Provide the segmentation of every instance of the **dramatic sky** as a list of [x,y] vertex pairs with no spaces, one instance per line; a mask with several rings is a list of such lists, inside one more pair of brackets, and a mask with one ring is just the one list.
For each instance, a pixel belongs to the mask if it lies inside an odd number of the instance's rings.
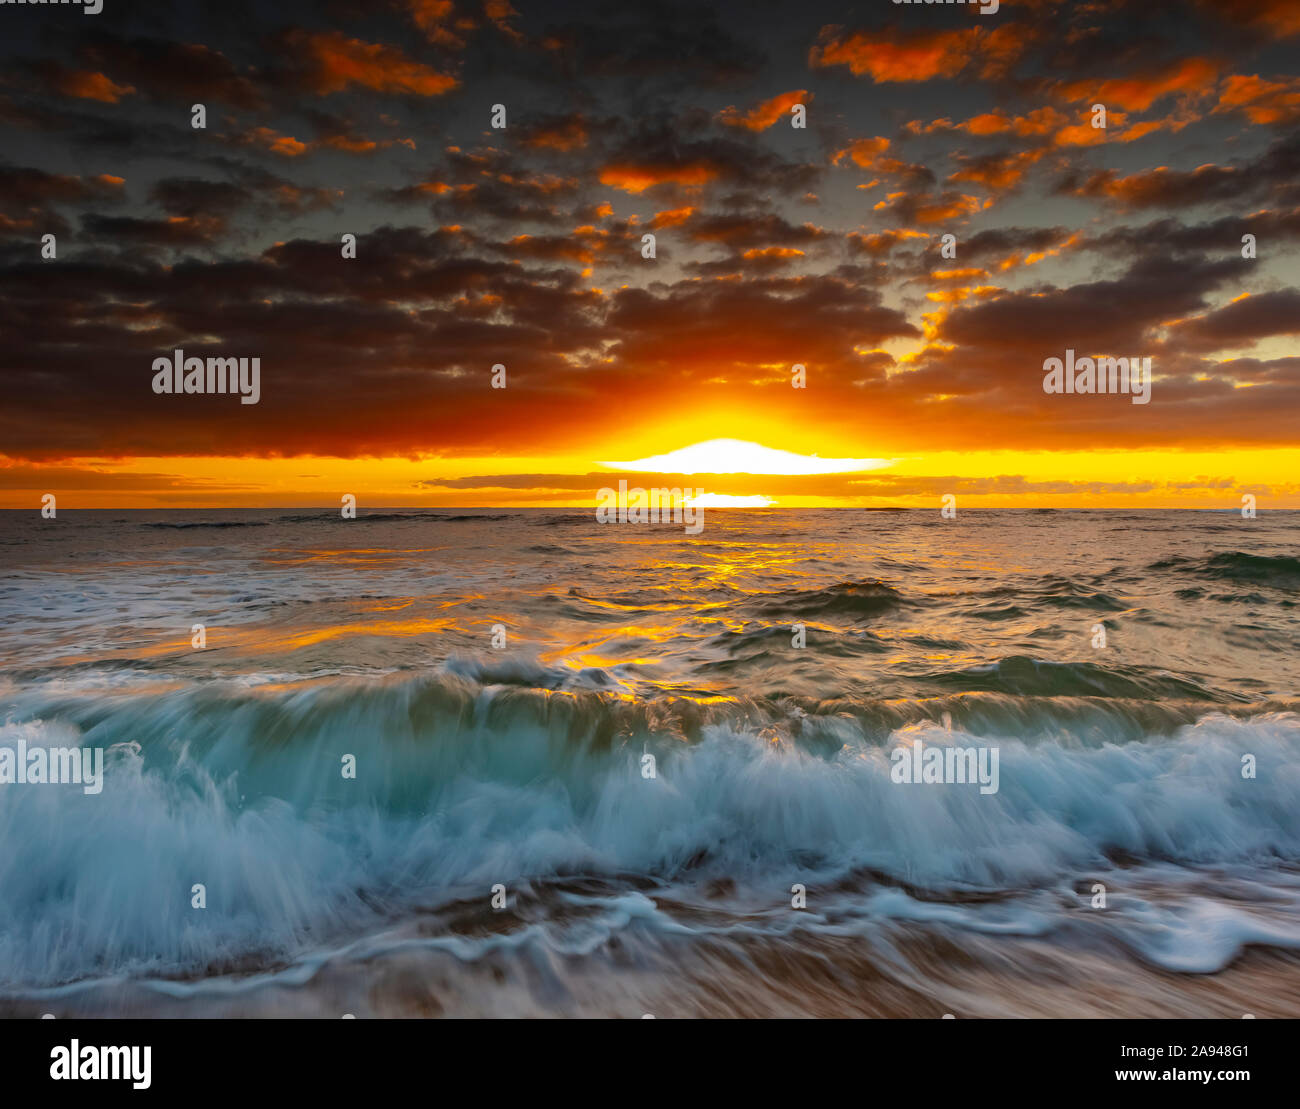
[[[1003,0],[995,14],[960,5],[751,0],[735,3],[467,0],[104,2],[96,16],[70,5],[0,7],[0,506],[34,508],[48,491],[64,506],[336,505],[347,491],[363,505],[585,505],[620,477],[784,504],[936,505],[945,492],[967,505],[1236,507],[1247,491],[1265,508],[1300,504],[1300,1]],[[1152,399],[1043,393],[1043,359],[1080,354],[1152,358]],[[154,358],[184,354],[260,357],[261,400],[152,392]],[[341,257],[345,234],[357,236],[356,259]],[[207,128],[191,127],[193,105],[205,105]],[[506,366],[506,388],[492,389],[493,365]]]

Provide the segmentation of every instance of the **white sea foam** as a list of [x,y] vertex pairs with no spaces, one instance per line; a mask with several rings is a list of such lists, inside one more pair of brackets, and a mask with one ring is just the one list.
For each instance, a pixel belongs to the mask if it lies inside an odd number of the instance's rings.
[[[920,901],[894,887],[823,903],[799,927],[869,928],[889,920],[922,919],[956,928],[1037,932],[1075,923],[1059,897],[1074,884],[1109,873],[1114,909],[1104,924],[1149,960],[1178,971],[1212,969],[1247,943],[1300,943],[1300,926],[1277,910],[1300,900],[1281,864],[1300,856],[1300,719],[1282,712],[1240,721],[1212,714],[1168,737],[1098,747],[1019,737],[976,737],[926,724],[901,729],[884,745],[868,741],[855,721],[834,718],[839,750],[825,755],[739,720],[704,725],[701,738],[610,736],[608,699],[468,688],[443,701],[414,683],[385,690],[386,715],[370,701],[314,690],[219,699],[174,692],[86,712],[78,729],[68,721],[6,724],[0,743],[93,744],[107,748],[103,794],[0,786],[0,981],[10,990],[105,974],[195,972],[239,957],[290,958],[370,927],[386,915],[549,876],[643,874],[680,889],[717,876],[736,881],[739,896],[781,901],[794,881],[823,886],[863,868],[927,889],[1009,891],[1013,900],[999,909]],[[1002,788],[992,796],[957,785],[896,786],[890,779],[889,746],[920,735],[927,744],[999,743]],[[1187,876],[1221,872],[1275,894],[1248,905],[1194,890],[1172,905],[1131,890],[1163,872]],[[643,779],[638,758],[648,743],[658,756],[658,776]],[[357,780],[340,778],[340,755],[358,754]],[[195,882],[207,889],[207,909],[190,907]],[[1243,754],[1257,758],[1257,778],[1242,778]],[[1117,852],[1141,865],[1114,869]]]

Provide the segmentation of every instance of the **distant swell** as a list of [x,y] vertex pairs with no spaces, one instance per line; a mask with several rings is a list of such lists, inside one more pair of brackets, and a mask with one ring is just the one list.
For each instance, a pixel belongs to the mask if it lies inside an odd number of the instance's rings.
[[246,521],[181,521],[177,522],[163,521],[155,521],[145,522],[139,525],[146,528],[176,530],[183,530],[205,528],[230,528],[263,527],[268,525],[269,521],[261,520],[250,520]]
[[1185,676],[1134,666],[1107,667],[1092,663],[1046,661],[1023,656],[1012,656],[995,662],[953,671],[917,675],[917,679],[926,684],[958,690],[989,691],[1035,696],[1104,697],[1156,699],[1224,700],[1223,696]]
[[441,514],[434,512],[399,512],[391,513],[359,511],[353,519],[344,519],[338,510],[330,509],[313,514],[292,514],[278,517],[278,522],[293,523],[317,522],[364,523],[385,523],[409,521],[417,521],[434,523],[443,522],[461,522],[479,520],[492,520],[500,517],[487,514]]
[[1285,555],[1260,555],[1234,551],[1218,553],[1203,559],[1172,558],[1153,563],[1148,570],[1173,570],[1219,580],[1272,586],[1284,590],[1300,590],[1300,557]]
[[807,590],[786,590],[760,595],[753,600],[752,607],[758,611],[773,614],[788,614],[816,617],[848,616],[853,617],[872,616],[892,611],[906,603],[902,594],[892,586],[876,579],[857,582],[843,582],[822,588]]

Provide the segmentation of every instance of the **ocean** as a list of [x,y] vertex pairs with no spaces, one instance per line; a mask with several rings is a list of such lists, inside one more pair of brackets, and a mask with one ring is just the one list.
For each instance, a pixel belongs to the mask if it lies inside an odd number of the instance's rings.
[[[17,1016],[966,1017],[997,1016],[1300,1016],[1300,512],[965,510],[949,521],[936,510],[705,510],[700,535],[670,524],[598,523],[591,510],[369,510],[348,521],[329,509],[0,512],[0,748],[102,750],[102,787],[12,781],[0,785],[0,1014]],[[952,757],[925,781],[919,752],[977,752],[997,781],[952,780]]]

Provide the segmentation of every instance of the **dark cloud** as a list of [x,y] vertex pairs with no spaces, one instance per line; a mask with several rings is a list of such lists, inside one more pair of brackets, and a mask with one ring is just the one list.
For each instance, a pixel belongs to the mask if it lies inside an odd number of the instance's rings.
[[[716,4],[638,3],[288,0],[271,8],[242,2],[200,10],[154,8],[26,31],[1,47],[0,126],[11,162],[0,166],[0,323],[17,339],[0,350],[0,440],[8,457],[54,459],[178,454],[335,455],[574,450],[604,421],[685,421],[684,413],[758,413],[839,442],[865,436],[914,450],[1291,443],[1300,389],[1294,357],[1300,236],[1299,33],[1292,6],[1267,0],[1167,8],[1127,1],[1006,3],[994,18],[957,5]],[[1051,397],[1041,390],[1041,360],[1066,348],[1154,358],[1158,377],[1149,408],[1114,397]],[[157,397],[149,389],[151,359],[174,350],[262,358],[263,400],[253,407],[218,397]],[[1112,108],[1105,134],[1088,126],[1087,109],[1099,99]],[[39,235],[59,234],[58,261],[40,259]],[[209,106],[208,130],[189,127],[194,102]],[[809,389],[790,389],[792,364],[808,367]],[[790,126],[795,97],[808,106],[808,128]],[[509,388],[488,387],[496,363],[508,366]],[[341,257],[342,234],[357,235],[357,259]],[[508,127],[490,127],[495,103],[508,106]],[[1258,258],[1241,257],[1244,234],[1256,236]],[[956,236],[956,258],[940,256],[944,234]],[[641,256],[644,234],[656,235],[656,258]],[[860,478],[887,495],[891,478]],[[864,488],[840,477],[818,488]]]
[[256,109],[265,102],[254,73],[241,72],[232,61],[220,52],[200,42],[185,42],[143,37],[131,39],[92,31],[77,52],[86,68],[102,73],[115,82],[132,86],[151,99],[170,103],[185,102],[179,107],[187,113],[192,102],[216,102],[247,109]]
[[1243,202],[1275,195],[1285,198],[1300,176],[1300,135],[1293,135],[1277,141],[1256,158],[1236,160],[1226,164],[1206,163],[1189,170],[1178,170],[1163,166],[1126,174],[1112,169],[1099,170],[1088,174],[1071,173],[1057,183],[1057,191],[1081,197],[1105,199],[1123,208],[1142,209],[1159,207],[1176,208],[1230,201]]
[[1222,307],[1181,324],[1174,331],[1176,339],[1197,348],[1213,350],[1250,344],[1270,336],[1300,334],[1300,289],[1290,288],[1241,297]]

